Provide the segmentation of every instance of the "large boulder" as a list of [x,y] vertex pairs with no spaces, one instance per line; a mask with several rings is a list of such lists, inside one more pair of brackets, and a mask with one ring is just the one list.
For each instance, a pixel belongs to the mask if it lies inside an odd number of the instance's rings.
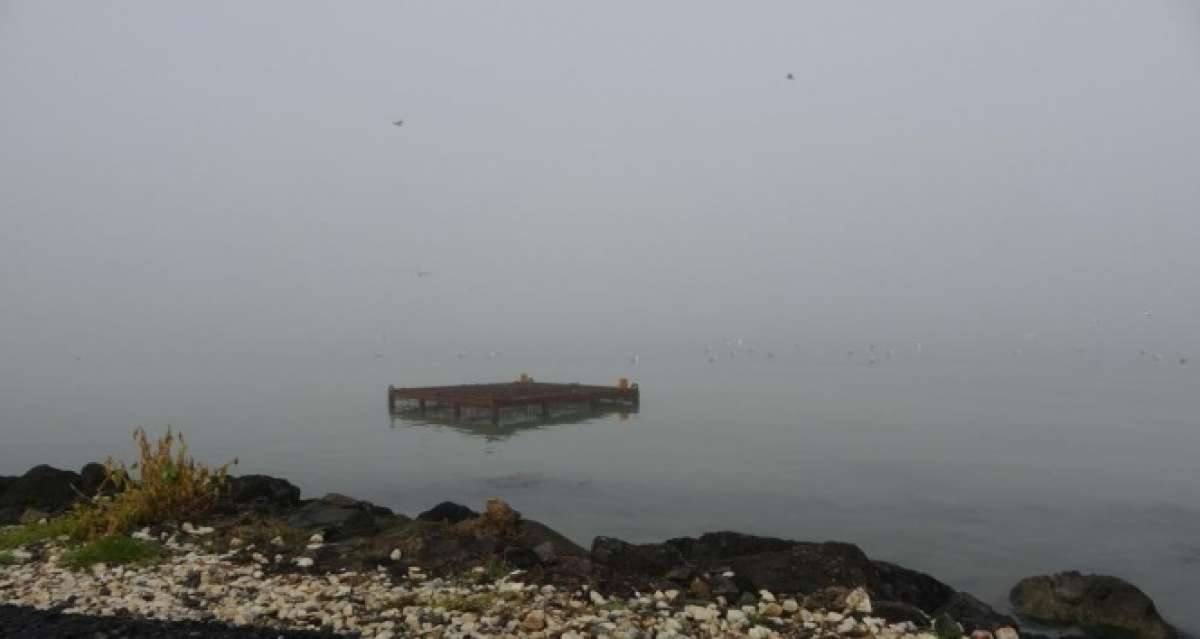
[[593,564],[603,566],[613,570],[654,578],[664,577],[668,572],[684,563],[683,557],[675,547],[669,544],[632,544],[616,538],[601,536],[594,539],[591,550],[590,558]]
[[959,592],[928,575],[886,562],[872,560],[856,545],[836,542],[800,542],[725,531],[705,534],[697,538],[676,538],[662,544],[632,544],[608,537],[597,538],[592,547],[591,563],[614,571],[637,574],[652,578],[668,578],[679,575],[705,575],[705,585],[712,587],[716,575],[732,572],[734,581],[742,593],[756,594],[760,590],[804,596],[815,604],[835,608],[846,594],[861,586],[892,620],[906,620],[948,613],[961,623],[968,633],[976,629],[992,630],[1014,624],[1013,619],[1000,614],[968,594]]
[[417,515],[416,519],[419,521],[447,523],[453,525],[465,520],[472,519],[480,515],[468,507],[450,501],[446,501],[438,504],[431,509]]
[[79,498],[80,494],[79,488],[80,476],[75,472],[57,469],[47,465],[39,465],[29,470],[25,474],[11,482],[0,497],[0,510],[15,510],[34,509],[49,512],[63,511]]
[[85,496],[93,496],[101,489],[108,477],[108,472],[105,466],[95,462],[84,465],[80,472],[80,478],[78,488]]
[[261,475],[245,475],[229,478],[226,485],[226,497],[232,504],[264,508],[291,508],[299,505],[301,492],[299,488],[284,479]]
[[381,519],[394,517],[390,510],[370,503],[335,494],[329,494],[324,497],[306,502],[287,516],[285,521],[290,527],[322,533],[327,540],[340,540],[348,538],[373,535],[381,529]]
[[1074,570],[1057,574],[1028,577],[1018,582],[1010,592],[1010,600],[1017,615],[1033,620],[1080,627],[1093,636],[1134,638],[1139,639],[1169,639],[1179,636],[1177,631],[1160,616],[1152,600],[1137,587],[1117,577],[1101,575],[1084,575]]
[[9,486],[19,478],[16,477],[4,476],[0,476],[0,497],[4,494]]

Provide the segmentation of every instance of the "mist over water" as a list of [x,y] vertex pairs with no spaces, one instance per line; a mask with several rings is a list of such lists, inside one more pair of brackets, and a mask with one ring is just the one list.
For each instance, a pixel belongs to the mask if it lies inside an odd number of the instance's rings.
[[[1117,574],[1148,590],[1169,620],[1196,632],[1200,522],[1196,388],[1200,378],[1200,217],[1200,19],[1187,1],[1094,5],[925,2],[901,6],[699,5],[396,5],[344,8],[262,3],[193,6],[0,3],[0,474],[16,474],[39,462],[71,467],[128,451],[132,427],[182,427],[198,456],[289,478],[311,495],[339,491],[414,513],[446,498],[472,504],[501,493],[522,511],[586,543],[597,533],[644,541],[725,528],[796,538],[845,540],[1000,604],[1017,578],[1066,568]],[[514,380],[523,371],[540,380],[610,383],[625,375],[642,386],[642,412],[495,434],[388,420],[385,387]]]

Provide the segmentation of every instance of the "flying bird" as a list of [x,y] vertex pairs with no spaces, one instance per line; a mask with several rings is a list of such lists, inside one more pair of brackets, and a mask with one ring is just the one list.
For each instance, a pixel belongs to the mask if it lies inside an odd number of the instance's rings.
[[788,73],[785,77],[789,80],[794,80],[794,74],[792,73]]
[[421,278],[426,277],[431,275],[431,272],[418,269],[416,273],[417,278]]
[[393,121],[392,124],[397,127],[402,127],[404,123],[404,122],[403,118],[399,120]]

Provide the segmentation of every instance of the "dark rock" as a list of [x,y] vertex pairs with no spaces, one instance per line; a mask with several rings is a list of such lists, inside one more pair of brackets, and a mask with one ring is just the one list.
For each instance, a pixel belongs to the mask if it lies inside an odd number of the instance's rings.
[[533,550],[528,548],[517,546],[510,546],[503,551],[503,560],[508,564],[518,569],[527,570],[539,565],[541,561],[537,553]]
[[347,636],[325,631],[244,626],[236,627],[219,622],[169,621],[142,619],[119,615],[105,617],[69,614],[54,610],[45,610],[2,604],[0,608],[0,637],[28,639],[168,639],[186,638],[205,639],[277,639],[282,636],[291,639],[336,639]]
[[790,549],[764,552],[733,558],[730,562],[736,575],[749,579],[755,590],[766,589],[773,592],[810,593],[832,586],[855,587],[860,585],[871,586],[877,582],[877,571],[873,562],[856,546],[837,542],[816,543],[800,542],[792,545]]
[[1096,636],[1131,636],[1140,639],[1168,639],[1179,636],[1178,632],[1161,617],[1151,599],[1137,587],[1117,577],[1098,575],[1085,575],[1072,571],[1046,576],[1034,576],[1022,580],[1010,591],[1010,599],[1017,614],[1030,619],[1057,624],[1075,625]]
[[84,465],[80,472],[80,477],[78,487],[80,491],[86,496],[94,496],[100,489],[106,481],[108,474],[104,465],[95,462]]
[[331,541],[353,537],[373,535],[380,529],[370,504],[366,502],[358,502],[339,495],[329,495],[324,498],[308,502],[287,516],[286,523],[294,528],[321,532],[327,540]]
[[[676,538],[662,544],[633,545],[601,537],[593,547],[592,558],[595,563],[658,578],[680,566],[686,566],[698,573],[718,574],[731,569],[738,592],[756,593],[760,589],[803,596],[817,607],[837,607],[852,588],[864,587],[874,600],[893,602],[928,611],[948,610],[962,619],[970,629],[980,628],[991,630],[1004,625],[1013,625],[1013,621],[968,595],[961,593],[928,575],[886,562],[871,560],[857,545],[835,542],[798,542],[731,532],[716,532],[693,538]],[[728,592],[734,589],[728,586],[719,589]]]
[[[547,544],[553,547],[554,554],[559,557],[567,556],[588,557],[588,551],[559,533],[539,522],[531,520],[522,520],[512,540],[516,544],[536,549]],[[543,560],[547,563],[551,562]]]
[[281,508],[290,508],[299,505],[301,492],[299,488],[284,479],[261,475],[245,475],[229,478],[226,487],[226,495],[228,500],[235,504],[242,505]]
[[61,470],[45,465],[38,465],[11,483],[0,498],[0,508],[35,508],[52,512],[66,509],[79,497],[78,486],[80,479],[79,475],[71,471]]
[[694,577],[691,581],[688,587],[688,593],[690,597],[707,600],[713,595],[712,590],[707,581],[700,577]]
[[931,623],[931,619],[926,613],[912,605],[900,602],[881,600],[872,602],[873,615],[884,619],[891,623],[911,622],[921,628],[928,627]]
[[732,602],[736,600],[743,589],[733,578],[726,577],[722,574],[717,574],[710,577],[708,582],[712,592],[713,596],[724,596],[728,601]]
[[180,583],[183,587],[193,589],[199,587],[201,583],[201,572],[192,569]]
[[0,526],[14,525],[20,523],[20,518],[25,509],[17,507],[9,507],[5,508],[0,508]]
[[763,553],[787,550],[794,546],[796,542],[767,537],[763,537],[728,531],[702,534],[698,539],[684,538],[668,539],[667,544],[675,547],[684,558],[691,560],[702,560],[723,559]]
[[935,610],[935,614],[947,614],[963,626],[967,634],[980,630],[994,631],[998,628],[1009,626],[1016,627],[1017,623],[1012,617],[998,613],[989,606],[968,593],[962,592],[955,592],[945,604]]
[[668,571],[663,577],[668,580],[679,583],[689,583],[693,580],[694,572],[690,567],[681,564]]
[[352,508],[364,511],[374,516],[381,517],[388,517],[394,514],[392,510],[388,508],[376,505],[368,501],[360,500],[337,493],[329,493],[317,500],[328,505],[343,508]]
[[5,476],[0,476],[0,496],[4,496],[3,495],[11,484],[15,482],[19,478],[15,477]]
[[871,594],[878,599],[909,603],[927,611],[934,611],[947,604],[955,594],[954,589],[927,574],[882,561],[875,561],[876,579],[870,586]]
[[477,518],[479,514],[467,507],[453,502],[446,501],[438,504],[431,509],[421,513],[415,518],[419,521],[438,522],[450,524],[455,524],[468,519]]
[[592,563],[618,570],[653,577],[659,577],[685,562],[675,546],[668,544],[631,544],[615,538],[601,536],[594,539],[590,556]]

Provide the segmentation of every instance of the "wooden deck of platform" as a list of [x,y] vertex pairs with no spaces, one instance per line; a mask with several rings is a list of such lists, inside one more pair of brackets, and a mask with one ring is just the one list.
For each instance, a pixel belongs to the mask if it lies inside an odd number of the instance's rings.
[[485,409],[493,423],[499,423],[502,409],[515,407],[538,408],[544,417],[549,417],[552,407],[567,404],[586,404],[594,408],[604,405],[619,405],[628,407],[634,413],[640,407],[640,392],[637,384],[608,387],[592,385],[535,382],[530,380],[504,383],[408,388],[388,387],[388,410],[393,415],[404,412],[401,406],[404,402],[411,408],[415,404],[415,412],[422,413],[431,408],[450,408],[456,420],[462,418],[464,408]]

